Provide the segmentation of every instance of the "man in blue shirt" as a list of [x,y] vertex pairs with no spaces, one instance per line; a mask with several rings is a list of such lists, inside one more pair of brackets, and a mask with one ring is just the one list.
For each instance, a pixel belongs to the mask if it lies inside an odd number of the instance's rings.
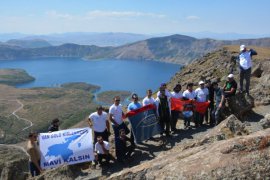
[[245,89],[247,94],[249,94],[250,79],[251,73],[252,61],[252,57],[253,55],[257,55],[257,53],[256,51],[252,49],[248,50],[247,49],[245,45],[241,45],[240,48],[239,62],[240,74],[240,93],[244,92],[243,91],[243,82],[244,78],[246,80],[246,84]]
[[134,110],[138,109],[142,107],[141,103],[139,102],[138,95],[134,93],[133,95],[132,93],[132,98],[133,102],[128,105],[128,111]]

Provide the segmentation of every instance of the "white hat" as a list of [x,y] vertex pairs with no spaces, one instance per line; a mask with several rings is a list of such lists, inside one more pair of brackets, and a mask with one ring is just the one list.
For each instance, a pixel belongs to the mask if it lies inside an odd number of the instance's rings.
[[228,77],[229,78],[233,78],[235,76],[233,74],[229,74]]
[[242,51],[247,47],[245,45],[241,45],[240,47],[240,51]]
[[204,84],[204,81],[200,81],[199,84],[199,85]]

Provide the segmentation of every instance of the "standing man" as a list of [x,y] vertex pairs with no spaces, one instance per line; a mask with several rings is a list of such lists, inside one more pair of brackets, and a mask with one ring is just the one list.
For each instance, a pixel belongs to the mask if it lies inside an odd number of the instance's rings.
[[147,90],[147,96],[143,99],[142,103],[144,107],[145,106],[151,104],[155,104],[155,100],[152,96],[152,90],[150,89]]
[[236,94],[237,87],[237,83],[234,79],[234,75],[233,74],[229,74],[228,77],[228,82],[227,80],[223,88],[225,97],[226,98],[233,96]]
[[[178,118],[179,118],[179,111],[173,110],[171,112],[171,129],[173,134],[175,134],[177,130],[176,126]],[[181,86],[180,84],[176,84],[176,85],[173,90],[173,92],[171,92],[171,98],[181,99],[182,97]]]
[[193,83],[188,83],[186,89],[183,93],[183,98],[191,100],[194,100],[196,96],[195,91],[193,91]]
[[161,134],[162,136],[165,131],[166,136],[169,137],[170,137],[170,130],[171,112],[171,108],[170,97],[167,97],[165,93],[166,93],[165,89],[164,87],[160,87],[160,94],[156,99],[156,103],[157,117],[159,117],[159,121],[161,126],[161,130],[162,130]]
[[37,143],[37,134],[32,132],[33,133],[29,133],[28,137],[29,139],[27,143],[27,152],[29,155],[29,166],[30,172],[32,176],[32,177],[37,176],[41,174],[42,170],[40,166],[40,152]]
[[246,80],[246,84],[245,89],[247,94],[249,94],[250,79],[251,73],[252,61],[252,57],[253,55],[257,55],[257,53],[256,51],[252,49],[248,50],[247,49],[245,45],[241,45],[240,48],[239,62],[240,74],[240,93],[244,92],[243,91],[243,82],[244,78]]
[[215,93],[215,106],[213,111],[212,114],[213,117],[212,117],[215,121],[215,125],[218,125],[221,121],[221,117],[220,117],[223,110],[225,101],[225,97],[223,89],[222,89],[219,87],[217,82],[213,82],[213,86]]
[[48,129],[48,132],[52,132],[59,131],[59,122],[60,122],[58,118],[56,118],[52,120],[51,124]]
[[97,111],[91,114],[90,115],[88,121],[90,127],[93,127],[94,135],[94,145],[97,141],[97,137],[100,136],[107,142],[110,134],[110,125],[108,120],[108,116],[106,112],[103,111],[103,107],[102,106],[98,106],[96,109]]
[[[124,118],[125,116],[122,110],[122,105],[120,103],[120,98],[119,96],[115,96],[114,99],[114,103],[109,109],[109,119],[112,123],[113,131],[114,129],[115,139],[118,137],[119,137],[119,131],[120,129],[124,129],[126,134],[130,133],[130,131],[126,125],[123,120],[123,116]],[[134,145],[134,139],[133,134],[131,134],[131,138]]]
[[128,105],[128,111],[134,110],[138,109],[142,107],[141,103],[139,102],[138,95],[134,93],[133,95],[132,93],[132,98],[133,102]]
[[[202,81],[200,81],[199,84],[200,88],[199,86],[195,91],[196,97],[196,101],[199,102],[204,102],[208,101],[209,92],[207,88],[204,86],[204,82]],[[203,117],[204,119],[205,114],[201,114],[198,112],[196,112],[196,119],[197,119],[196,121],[198,122],[199,126],[202,126],[203,122]]]
[[[165,89],[165,94],[167,97],[171,97],[171,93],[170,92],[167,88],[167,87],[166,83],[161,83],[161,87]],[[157,93],[157,98],[159,96],[161,92],[159,90]]]

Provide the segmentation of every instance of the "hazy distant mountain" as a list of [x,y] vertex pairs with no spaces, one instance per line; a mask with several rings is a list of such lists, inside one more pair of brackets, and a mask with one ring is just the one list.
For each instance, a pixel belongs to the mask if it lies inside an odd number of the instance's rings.
[[7,44],[13,46],[18,46],[24,48],[35,48],[46,47],[51,46],[51,44],[44,40],[40,39],[26,40],[13,39],[11,40],[7,41],[3,44]]
[[107,58],[116,59],[141,60],[156,60],[166,62],[171,62],[181,64],[187,64],[196,59],[210,52],[219,48],[224,45],[231,45],[233,44],[238,45],[243,44],[270,47],[270,38],[252,39],[247,39],[232,41],[228,40],[224,41],[209,39],[197,39],[192,37],[181,35],[174,35],[165,37],[152,38],[134,43],[117,47],[104,47],[70,44],[66,44],[59,46],[55,46],[40,48],[34,48],[24,49],[16,47],[0,45],[0,59],[14,59],[29,58],[52,57],[75,57],[89,59],[109,59]]
[[154,36],[140,34],[124,33],[87,33],[80,32],[76,33],[72,33],[52,34],[48,35],[32,36],[28,36],[23,39],[34,39],[38,38],[39,39],[43,39],[47,41],[53,45],[59,45],[67,43],[72,43],[82,45],[86,45],[107,46],[118,46],[143,40],[147,39]]
[[270,34],[262,34],[258,35],[254,34],[248,34],[230,33],[218,33],[206,31],[202,32],[196,32],[192,33],[188,32],[180,33],[184,35],[190,36],[201,39],[204,38],[209,38],[219,40],[229,40],[246,39],[254,39],[261,38],[270,37]]

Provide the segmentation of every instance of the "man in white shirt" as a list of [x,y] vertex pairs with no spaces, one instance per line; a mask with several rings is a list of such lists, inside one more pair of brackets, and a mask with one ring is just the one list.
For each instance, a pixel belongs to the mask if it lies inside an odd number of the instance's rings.
[[150,89],[147,90],[147,96],[143,99],[142,103],[144,107],[145,106],[151,104],[155,104],[155,100],[152,96],[152,90]]
[[[204,85],[206,84],[202,81],[200,81],[199,84],[200,88],[199,86],[195,91],[196,97],[196,101],[199,102],[204,102],[208,101],[209,94],[209,90]],[[202,126],[203,122],[203,117],[204,119],[205,114],[201,114],[197,112],[196,113],[196,121],[199,126]]]
[[109,163],[110,160],[114,160],[115,158],[109,153],[110,147],[109,143],[108,142],[103,140],[102,136],[98,136],[97,138],[97,142],[95,144],[95,160],[98,161],[101,166],[103,164],[102,161],[104,159],[106,160],[106,164],[110,164]]
[[252,61],[252,57],[253,55],[257,55],[257,53],[256,51],[252,49],[248,50],[247,49],[245,45],[241,45],[240,48],[239,62],[240,74],[240,91],[242,94],[243,90],[243,81],[245,78],[246,82],[246,89],[245,89],[247,94],[249,94],[250,79],[251,73]]
[[191,100],[194,100],[196,96],[195,91],[193,91],[193,83],[189,83],[187,84],[187,88],[183,93],[183,98]]
[[[120,103],[120,98],[119,96],[115,96],[114,99],[114,103],[109,109],[109,119],[112,123],[113,131],[114,129],[115,139],[118,137],[119,137],[119,130],[124,129],[126,134],[129,134],[130,132],[130,131],[126,125],[123,120],[123,116],[124,118],[125,116],[122,110],[122,105]],[[134,137],[132,133],[131,133],[130,137],[132,141],[133,143],[134,141]],[[135,145],[134,143],[133,145]]]
[[[164,89],[165,89],[165,94],[169,99],[171,96],[171,94],[167,88],[167,87],[166,83],[162,83],[160,87]],[[157,97],[159,97],[161,92],[159,90],[157,93]]]
[[89,115],[88,124],[89,122],[90,127],[92,127],[94,132],[94,145],[97,141],[97,136],[102,136],[105,141],[108,141],[108,138],[110,134],[110,127],[108,119],[108,117],[107,113],[103,111],[103,107],[102,106],[98,106],[97,109],[97,111]]

